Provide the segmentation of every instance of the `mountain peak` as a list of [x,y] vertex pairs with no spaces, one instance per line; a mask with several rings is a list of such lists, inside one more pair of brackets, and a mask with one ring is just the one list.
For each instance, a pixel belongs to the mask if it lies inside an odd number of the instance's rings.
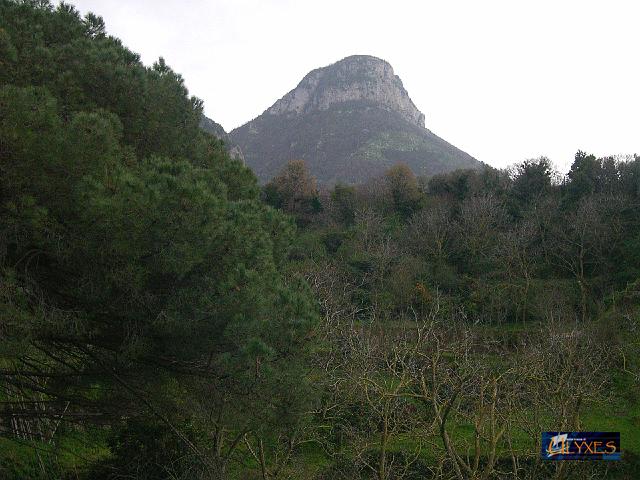
[[310,71],[295,88],[278,100],[261,115],[231,132],[232,141],[244,151],[246,164],[252,168],[261,181],[267,181],[278,173],[289,160],[303,159],[320,184],[330,185],[338,183],[360,183],[379,175],[394,164],[405,163],[417,175],[429,176],[461,168],[478,168],[481,164],[477,160],[437,136],[425,128],[425,118],[411,100],[401,81],[387,61],[371,56],[357,55],[348,57],[330,65]]
[[369,104],[385,110],[395,112],[411,124],[424,127],[425,116],[417,109],[404,87],[400,78],[396,75],[388,62],[376,57],[365,55],[354,55],[345,58],[331,65],[313,70],[304,77],[297,87],[284,96],[264,113],[275,115],[299,115],[317,111],[327,110],[338,103],[357,102],[363,104]]

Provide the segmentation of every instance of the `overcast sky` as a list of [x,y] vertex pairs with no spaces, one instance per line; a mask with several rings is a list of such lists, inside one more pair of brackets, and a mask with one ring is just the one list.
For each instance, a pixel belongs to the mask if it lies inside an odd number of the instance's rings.
[[70,0],[83,13],[91,11],[104,17],[109,33],[121,38],[126,46],[141,54],[144,64],[152,64],[160,55],[185,78],[191,93],[205,100],[205,113],[228,131],[256,117],[297,84],[307,72],[353,54],[371,54],[389,61],[418,108],[426,115],[426,127],[480,160],[499,167],[542,155],[548,156],[565,172],[578,148],[598,155],[640,153],[640,2],[636,0],[489,0],[447,1],[411,0]]

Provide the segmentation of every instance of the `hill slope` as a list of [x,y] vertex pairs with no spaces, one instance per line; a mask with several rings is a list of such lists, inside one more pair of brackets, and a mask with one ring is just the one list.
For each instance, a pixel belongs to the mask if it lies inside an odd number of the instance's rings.
[[424,116],[415,106],[390,65],[381,59],[368,56],[351,56],[327,67],[317,69],[307,74],[297,87],[282,98],[260,116],[231,132],[232,139],[243,151],[247,165],[251,167],[263,182],[274,176],[290,159],[304,159],[320,182],[331,185],[337,182],[358,183],[377,175],[393,164],[404,161],[419,175],[431,175],[456,169],[480,167],[481,163],[424,128]]
[[243,153],[239,146],[235,145],[232,140],[231,137],[224,129],[221,125],[202,114],[199,127],[204,131],[224,141],[227,150],[232,158],[236,158],[244,163],[245,161]]

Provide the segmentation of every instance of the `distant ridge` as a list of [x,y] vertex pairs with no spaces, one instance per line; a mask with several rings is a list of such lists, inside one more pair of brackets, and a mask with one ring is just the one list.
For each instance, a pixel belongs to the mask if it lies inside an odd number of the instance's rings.
[[322,183],[331,185],[339,182],[358,183],[378,175],[394,164],[401,162],[409,165],[416,174],[428,176],[461,168],[479,168],[482,163],[440,138],[425,128],[425,115],[416,107],[388,62],[372,56],[356,55],[308,73],[296,87],[276,102],[260,116],[231,132],[231,140],[241,148],[246,162],[263,182],[275,176],[290,159],[305,159],[313,175]]
[[205,131],[224,141],[226,147],[231,157],[239,159],[244,163],[245,159],[242,151],[239,146],[235,145],[229,134],[224,129],[221,125],[209,118],[203,115],[200,121],[200,128]]

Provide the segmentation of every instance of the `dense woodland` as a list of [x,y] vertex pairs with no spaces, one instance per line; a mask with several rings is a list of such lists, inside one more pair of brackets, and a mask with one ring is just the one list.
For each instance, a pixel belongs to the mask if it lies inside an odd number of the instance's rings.
[[[294,161],[262,188],[250,170],[229,156],[222,141],[199,129],[203,102],[188,95],[183,79],[161,59],[150,68],[106,31],[102,18],[43,0],[0,0],[0,477],[8,479],[203,479],[229,480],[564,479],[640,479],[640,156],[600,158],[579,151],[567,176],[559,174],[546,158],[525,161],[505,171],[485,167],[418,179],[404,164],[363,185],[321,188],[309,174],[303,161]],[[620,431],[624,453],[622,462],[545,462],[540,459],[540,432],[550,430]]]

